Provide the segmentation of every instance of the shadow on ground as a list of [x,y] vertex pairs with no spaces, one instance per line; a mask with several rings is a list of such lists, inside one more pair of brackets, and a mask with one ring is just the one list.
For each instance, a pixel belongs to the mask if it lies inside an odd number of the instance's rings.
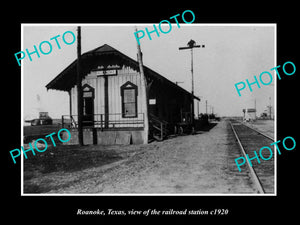
[[209,131],[213,128],[219,123],[217,122],[210,122],[208,125],[200,127],[199,131],[205,131],[205,132]]

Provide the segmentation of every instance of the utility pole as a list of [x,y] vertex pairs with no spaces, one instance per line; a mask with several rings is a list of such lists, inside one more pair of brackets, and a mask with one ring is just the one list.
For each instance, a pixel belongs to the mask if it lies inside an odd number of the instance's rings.
[[83,107],[83,101],[82,86],[81,67],[81,28],[79,25],[77,28],[77,77],[76,81],[77,85],[77,102],[78,120],[78,141],[80,146],[83,146],[83,129],[82,125]]
[[206,114],[208,113],[207,110],[207,105],[208,107],[207,103],[207,99],[206,101]]
[[270,102],[269,108],[270,120],[272,119],[271,112],[272,111],[271,106],[272,108],[271,103],[271,97],[269,97],[269,104]]
[[197,101],[197,117],[199,120],[199,112],[200,114],[199,107],[199,102],[201,101],[202,96],[196,96],[201,100],[199,101]]
[[[139,44],[137,41],[137,51],[138,51],[137,55],[141,77],[141,88],[145,90],[142,90],[142,105],[144,113],[144,144],[148,144],[149,125],[148,112],[148,101],[147,84],[146,79],[144,73],[143,66],[141,49]],[[137,34],[137,29],[135,26],[135,30]],[[144,97],[143,95],[144,92]]]
[[[192,124],[194,124],[194,84],[193,67],[193,48],[200,48],[201,46],[199,45],[195,45],[196,43],[195,41],[191,39],[187,44],[188,47],[179,47],[179,50],[191,49],[191,67],[192,83],[192,88],[191,92],[192,96],[191,115]],[[204,45],[202,45],[202,47],[203,48],[206,46]]]
[[254,98],[254,102],[255,114],[255,120],[257,117],[257,115],[256,110],[257,112],[256,107],[256,98]]

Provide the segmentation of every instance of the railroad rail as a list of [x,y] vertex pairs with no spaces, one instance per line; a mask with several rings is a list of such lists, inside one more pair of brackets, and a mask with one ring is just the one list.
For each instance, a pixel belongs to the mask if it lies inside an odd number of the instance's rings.
[[[271,159],[260,164],[254,158],[251,162],[251,165],[246,155],[247,153],[250,159],[254,156],[254,151],[259,149],[264,146],[269,146],[271,142],[270,141],[274,142],[274,139],[265,134],[242,123],[234,120],[230,120],[230,124],[235,137],[237,141],[243,156],[246,160],[249,171],[253,182],[257,190],[257,192],[262,194],[269,193],[274,193],[274,170],[275,172],[274,163],[274,158]],[[273,156],[274,154],[274,148],[273,150]]]
[[253,128],[254,127],[251,127],[248,125],[244,123],[242,123],[242,124],[250,129],[251,129],[260,134],[274,142],[275,141],[273,137],[270,137],[270,136],[266,134],[261,132],[261,131],[258,130]]

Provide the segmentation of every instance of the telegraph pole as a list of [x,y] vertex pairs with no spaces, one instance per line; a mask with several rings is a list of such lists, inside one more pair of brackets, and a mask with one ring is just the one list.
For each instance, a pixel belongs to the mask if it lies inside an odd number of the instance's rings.
[[[141,48],[138,42],[137,43],[137,55],[139,66],[141,77],[141,81],[142,95],[143,100],[142,102],[142,106],[144,114],[144,144],[147,144],[148,142],[149,127],[148,108],[148,101],[147,84],[146,79],[144,73]],[[135,30],[137,33],[137,29],[135,26]]]
[[199,120],[199,111],[200,113],[199,108],[199,102],[201,101],[202,96],[196,96],[201,100],[199,101],[197,101],[197,117]]
[[271,103],[271,97],[269,97],[269,104],[270,102],[269,108],[270,120],[272,119],[271,113],[272,111],[271,106],[272,108]]
[[187,44],[188,47],[179,47],[179,50],[191,49],[191,73],[192,79],[191,84],[192,82],[192,88],[191,92],[192,96],[191,115],[192,124],[194,124],[194,84],[193,67],[193,48],[200,48],[200,47],[204,48],[205,46],[206,45],[199,46],[201,45],[195,45],[196,43],[195,41],[191,39]]
[[257,112],[256,107],[256,98],[254,98],[254,102],[255,114],[255,120],[257,117],[257,115],[256,110]]
[[81,68],[81,28],[79,25],[77,28],[77,77],[76,81],[77,89],[77,103],[78,121],[78,141],[80,146],[83,146],[83,129],[82,125],[83,107],[83,102],[82,87]]

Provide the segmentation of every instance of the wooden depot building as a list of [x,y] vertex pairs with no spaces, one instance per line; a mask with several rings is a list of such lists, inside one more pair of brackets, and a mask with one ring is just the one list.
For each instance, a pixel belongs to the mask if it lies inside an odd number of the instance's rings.
[[[147,143],[148,138],[153,138],[161,140],[168,135],[178,132],[178,129],[181,129],[180,124],[185,124],[191,122],[191,106],[193,99],[201,100],[187,91],[146,66],[143,67],[147,86],[146,90],[142,86],[141,76],[139,72],[139,63],[121,52],[106,44],[95,49],[82,54],[81,59],[82,88],[83,94],[83,134],[84,144],[136,144]],[[78,143],[78,137],[77,122],[78,118],[77,111],[77,89],[76,85],[77,59],[68,66],[50,82],[46,86],[47,90],[51,89],[69,92],[69,115],[62,115],[62,125],[70,130],[72,138],[69,143],[74,144]],[[149,97],[147,102],[148,112],[146,116],[144,108],[142,107],[145,95]],[[145,121],[149,122],[146,127]]]

